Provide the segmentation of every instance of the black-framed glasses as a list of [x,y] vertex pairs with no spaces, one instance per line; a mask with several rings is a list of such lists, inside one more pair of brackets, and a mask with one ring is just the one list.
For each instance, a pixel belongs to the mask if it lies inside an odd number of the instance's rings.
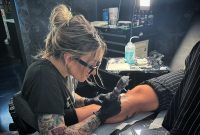
[[74,60],[75,60],[80,64],[84,66],[89,68],[90,69],[89,73],[90,75],[93,71],[98,69],[100,65],[100,64],[99,60],[96,65],[97,66],[94,66],[90,64],[89,64],[82,60],[78,58],[74,58]]

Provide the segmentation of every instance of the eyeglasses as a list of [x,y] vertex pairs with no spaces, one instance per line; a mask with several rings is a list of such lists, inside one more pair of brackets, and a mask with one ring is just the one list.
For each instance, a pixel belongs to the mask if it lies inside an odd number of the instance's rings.
[[90,75],[93,71],[98,69],[100,65],[100,62],[97,62],[96,66],[94,66],[90,64],[89,64],[82,60],[78,58],[74,58],[74,60],[75,60],[80,64],[84,66],[89,68],[90,69],[89,73]]

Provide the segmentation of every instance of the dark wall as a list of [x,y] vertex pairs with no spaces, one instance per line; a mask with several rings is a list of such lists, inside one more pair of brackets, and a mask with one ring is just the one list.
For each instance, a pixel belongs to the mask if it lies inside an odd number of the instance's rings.
[[3,18],[1,14],[0,15],[0,45],[3,44],[3,43],[6,38],[6,33],[3,21]]
[[14,19],[17,23],[19,29],[18,30],[19,37],[22,42],[21,42],[25,56],[26,61],[28,66],[32,61],[32,56],[36,55],[36,54],[40,49],[44,47],[44,40],[46,35],[48,31],[48,19],[50,15],[50,13],[54,6],[60,3],[64,3],[66,4],[69,2],[65,0],[56,0],[58,1],[52,0],[30,0],[14,0],[15,10],[16,10],[17,18]]
[[[152,50],[156,50],[165,55],[164,60],[164,62],[169,66],[173,59],[175,54],[179,48],[180,45],[191,24],[192,20],[197,12],[195,6],[196,6],[198,1],[190,0],[175,0],[165,1],[155,0],[153,4],[153,12],[155,17],[154,21],[154,25],[156,30],[158,33],[154,43],[152,47],[151,48]],[[198,10],[199,6],[197,6]]]
[[97,1],[99,0],[73,0],[71,3],[71,5],[72,9],[75,14],[83,14],[86,18],[86,19],[90,21],[94,21],[97,20]]
[[103,9],[113,7],[118,7],[120,9],[119,20],[131,20],[131,18],[133,10],[134,4],[134,0],[75,0],[71,2],[72,4],[72,8],[74,12],[83,14],[86,18],[90,21],[102,20],[102,15]]

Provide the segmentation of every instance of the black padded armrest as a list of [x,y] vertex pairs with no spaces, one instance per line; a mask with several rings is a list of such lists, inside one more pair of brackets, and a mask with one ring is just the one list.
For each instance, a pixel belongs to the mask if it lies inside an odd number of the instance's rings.
[[21,95],[21,92],[19,92],[15,94],[13,98],[13,103],[15,107],[15,111],[18,117],[25,121],[26,123],[38,131],[38,126],[36,118],[34,114],[28,104],[26,100],[25,101]]

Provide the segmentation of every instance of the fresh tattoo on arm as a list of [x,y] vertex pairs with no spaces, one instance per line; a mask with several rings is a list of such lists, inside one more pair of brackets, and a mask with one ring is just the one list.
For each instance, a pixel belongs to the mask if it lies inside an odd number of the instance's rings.
[[47,135],[65,135],[63,134],[70,135],[87,135],[92,134],[90,133],[100,125],[100,120],[95,116],[97,115],[93,115],[83,121],[79,123],[68,127],[65,125],[64,118],[62,115],[52,114],[45,114],[47,115],[42,115],[38,117],[38,123],[39,129],[41,134]]

